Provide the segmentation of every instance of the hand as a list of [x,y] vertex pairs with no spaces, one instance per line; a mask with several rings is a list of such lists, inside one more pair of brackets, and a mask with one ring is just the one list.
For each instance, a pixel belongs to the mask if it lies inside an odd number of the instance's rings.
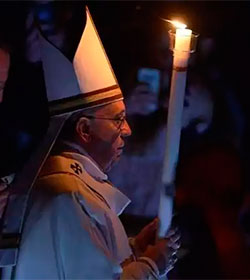
[[137,257],[138,257],[144,253],[149,245],[153,245],[155,243],[159,220],[158,218],[155,218],[152,222],[145,226],[140,232],[134,239],[134,243]]
[[170,229],[165,238],[157,240],[153,246],[151,245],[148,246],[147,249],[143,255],[145,257],[147,257],[153,260],[157,266],[159,270],[161,276],[166,275],[174,266],[177,260],[176,254],[178,250],[180,247],[179,238],[180,240],[180,235],[177,230]]

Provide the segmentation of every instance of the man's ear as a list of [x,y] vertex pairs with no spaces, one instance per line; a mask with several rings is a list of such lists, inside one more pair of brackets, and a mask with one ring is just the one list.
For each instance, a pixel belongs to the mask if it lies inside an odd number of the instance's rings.
[[88,118],[82,117],[77,121],[76,128],[77,135],[86,143],[89,143],[91,140],[91,136],[89,132],[90,132],[90,120]]

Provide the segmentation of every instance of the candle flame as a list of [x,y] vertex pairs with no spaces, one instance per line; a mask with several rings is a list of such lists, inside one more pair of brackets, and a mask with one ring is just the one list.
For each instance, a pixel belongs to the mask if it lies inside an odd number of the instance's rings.
[[172,24],[177,28],[184,29],[188,26],[187,25],[175,20],[171,20],[163,19],[163,20],[168,22]]

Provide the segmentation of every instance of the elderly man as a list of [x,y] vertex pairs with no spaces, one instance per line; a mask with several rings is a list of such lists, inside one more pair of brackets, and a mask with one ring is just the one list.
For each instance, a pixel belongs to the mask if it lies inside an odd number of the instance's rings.
[[[157,279],[164,275],[172,268],[175,261],[175,253],[179,246],[178,241],[179,237],[175,230],[170,231],[163,240],[156,240],[157,220],[150,224],[137,236],[129,240],[118,217],[130,201],[109,182],[106,173],[121,156],[125,142],[125,138],[131,134],[131,130],[125,118],[125,109],[122,94],[93,23],[88,9],[86,24],[72,64],[63,56],[61,52],[41,36],[41,50],[46,84],[51,113],[57,115],[52,118],[48,134],[45,138],[46,147],[52,148],[55,139],[59,136],[48,158],[43,165],[45,158],[41,159],[39,176],[35,183],[33,190],[29,189],[30,197],[25,212],[21,241],[15,268],[9,273],[12,279],[135,279]],[[35,162],[31,162],[30,168],[26,169],[29,174]],[[44,145],[40,151],[47,150]]]
[[[117,217],[129,203],[128,199],[108,182],[106,172],[119,158],[123,150],[125,138],[132,133],[125,119],[125,108],[122,100],[107,105],[74,113],[66,123],[50,156],[41,172],[35,187],[42,192],[48,192],[61,201],[55,210],[58,216],[64,216],[65,220],[57,230],[68,236],[68,246],[72,246],[72,261],[75,254],[82,256],[71,265],[79,270],[78,263],[85,259],[87,264],[91,255],[87,256],[85,250],[89,243],[85,244],[81,242],[83,232],[87,231],[95,245],[113,262],[121,266],[122,270],[113,271],[121,274],[121,278],[128,279],[154,279],[159,277],[159,271],[163,273],[171,268],[173,264],[172,255],[178,246],[175,242],[179,239],[177,235],[170,236],[172,244],[167,240],[159,240],[154,244],[155,235],[157,227],[157,220],[144,229],[136,238],[130,240],[132,251],[129,245],[128,239],[122,225]],[[71,212],[73,207],[78,209],[75,213]],[[62,214],[69,211],[72,213]],[[61,242],[65,242],[64,238]]]

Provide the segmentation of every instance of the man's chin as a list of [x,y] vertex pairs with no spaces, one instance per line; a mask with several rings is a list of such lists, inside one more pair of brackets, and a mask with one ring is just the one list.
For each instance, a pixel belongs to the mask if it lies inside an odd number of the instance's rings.
[[121,154],[118,154],[111,162],[106,168],[105,171],[106,172],[110,171],[119,161],[121,156]]

